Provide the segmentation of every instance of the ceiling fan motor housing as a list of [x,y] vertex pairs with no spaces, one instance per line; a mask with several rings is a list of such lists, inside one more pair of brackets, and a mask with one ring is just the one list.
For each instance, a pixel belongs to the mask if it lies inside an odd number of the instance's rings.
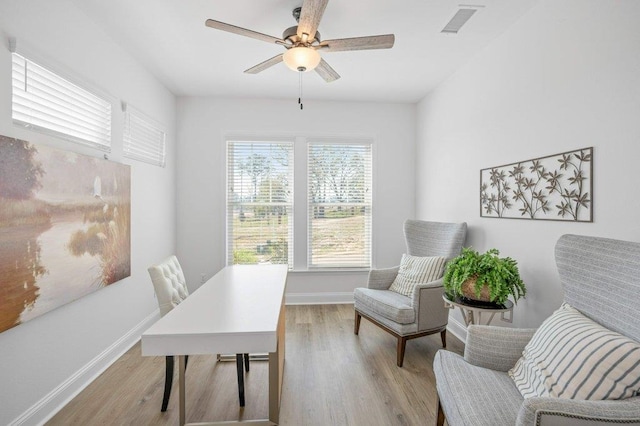
[[[298,26],[288,27],[283,33],[282,36],[283,40],[289,40],[293,46],[301,41],[297,34]],[[321,43],[321,38],[320,34],[317,30],[314,38],[306,41],[310,45],[315,42]]]

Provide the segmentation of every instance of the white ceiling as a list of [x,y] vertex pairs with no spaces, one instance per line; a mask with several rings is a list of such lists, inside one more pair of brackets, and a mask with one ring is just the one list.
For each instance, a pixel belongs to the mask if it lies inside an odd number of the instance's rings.
[[[209,28],[204,24],[207,17],[281,38],[283,29],[296,25],[292,12],[303,0],[73,0],[75,4],[120,45],[134,56],[177,96],[223,96],[261,98],[298,98],[298,74],[280,63],[256,75],[244,74],[244,70],[283,51],[283,47]],[[314,71],[303,75],[304,99],[354,101],[415,102],[419,100],[505,30],[534,5],[537,0],[476,0],[471,4],[484,6],[467,23],[456,36],[439,33],[462,4],[450,0],[331,0],[318,27],[323,39],[331,39],[394,33],[397,39],[393,49],[323,53],[323,57],[342,77],[337,81],[326,84]]]

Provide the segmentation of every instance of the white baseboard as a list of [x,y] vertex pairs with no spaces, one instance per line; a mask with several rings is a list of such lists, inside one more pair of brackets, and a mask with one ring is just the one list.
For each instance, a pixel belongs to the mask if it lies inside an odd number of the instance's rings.
[[156,310],[110,346],[50,392],[11,422],[8,426],[41,425],[50,419],[61,409],[138,341],[143,331],[159,318],[159,311]]
[[467,330],[465,325],[460,322],[456,319],[450,316],[447,327],[447,331],[452,334],[464,343],[466,343]]
[[307,293],[287,293],[285,296],[285,304],[288,305],[322,304],[354,304],[353,293],[352,291],[350,292],[329,292]]

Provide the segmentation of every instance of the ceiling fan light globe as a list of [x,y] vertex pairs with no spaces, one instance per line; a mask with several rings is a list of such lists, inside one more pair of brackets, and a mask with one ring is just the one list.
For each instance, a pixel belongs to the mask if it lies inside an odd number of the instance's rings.
[[293,47],[286,51],[283,56],[283,60],[289,69],[298,72],[308,72],[313,70],[317,67],[321,60],[320,54],[314,49],[306,47]]

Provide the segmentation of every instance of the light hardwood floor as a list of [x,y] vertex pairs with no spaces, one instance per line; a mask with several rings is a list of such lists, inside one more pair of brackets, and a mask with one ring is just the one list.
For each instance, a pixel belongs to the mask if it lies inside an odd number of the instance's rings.
[[[435,425],[436,395],[432,365],[434,355],[441,347],[439,334],[408,341],[403,369],[396,366],[396,339],[366,320],[362,321],[359,337],[353,334],[354,317],[353,305],[286,306],[286,356],[280,420],[284,426],[333,425],[375,426],[404,425]],[[178,421],[177,375],[167,413],[160,412],[164,381],[164,357],[142,357],[139,343],[133,347],[49,421],[48,425],[176,425]],[[187,371],[187,422],[194,422],[268,418],[267,362],[253,361],[245,380],[246,406],[239,408],[234,362],[215,362],[215,356],[190,356]],[[447,337],[448,349],[462,354],[463,344],[449,333]]]

